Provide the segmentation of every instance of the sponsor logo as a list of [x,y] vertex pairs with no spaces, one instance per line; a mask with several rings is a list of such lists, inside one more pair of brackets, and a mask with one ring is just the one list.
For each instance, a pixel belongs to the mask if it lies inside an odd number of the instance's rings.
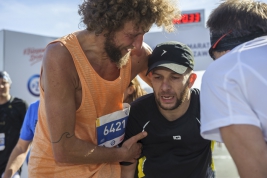
[[181,140],[181,136],[179,135],[177,136],[173,136],[173,139],[176,140]]
[[42,61],[44,54],[45,48],[34,48],[31,47],[24,49],[23,55],[29,56],[29,61],[31,65],[33,65],[37,63]]
[[100,143],[101,143],[105,142],[105,139],[101,139]]
[[163,53],[160,55],[162,56],[168,51],[163,50]]
[[115,144],[115,140],[112,140],[110,144],[112,145],[110,146],[114,146]]
[[40,75],[38,74],[34,74],[36,75],[31,76],[28,81],[28,91],[34,96],[39,97],[40,95],[39,85],[39,81]]

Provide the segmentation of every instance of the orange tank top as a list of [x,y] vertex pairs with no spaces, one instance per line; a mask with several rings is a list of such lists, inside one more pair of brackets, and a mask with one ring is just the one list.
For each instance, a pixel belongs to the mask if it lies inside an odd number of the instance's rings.
[[[106,81],[97,74],[90,64],[82,50],[78,41],[74,34],[71,34],[56,40],[50,43],[61,41],[69,51],[73,59],[82,87],[82,101],[80,106],[76,113],[75,135],[80,139],[97,144],[96,119],[100,117],[122,109],[123,92],[128,86],[131,76],[131,62],[129,61],[126,65],[121,68],[119,77],[113,81]],[[58,165],[54,160],[46,118],[44,100],[44,96],[45,92],[40,88],[40,102],[38,116],[38,121],[36,128],[32,146],[31,155],[28,168],[30,178],[36,178],[41,177],[50,178],[54,177],[59,178],[120,178],[120,167],[119,163],[112,163],[80,165],[65,165],[67,166]]]

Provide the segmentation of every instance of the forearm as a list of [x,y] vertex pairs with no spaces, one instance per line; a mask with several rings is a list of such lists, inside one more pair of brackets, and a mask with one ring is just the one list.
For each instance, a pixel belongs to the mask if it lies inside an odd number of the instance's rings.
[[95,145],[92,143],[81,140],[75,137],[72,137],[74,138],[62,140],[61,142],[57,143],[52,143],[54,152],[55,160],[60,163],[79,164],[92,164],[105,163],[118,162],[123,161],[123,158],[125,154],[121,148],[108,148],[100,146]]
[[150,80],[146,75],[147,70],[144,71],[140,73],[139,72],[139,77],[151,87],[152,87],[151,81]]
[[254,126],[246,125],[234,125],[226,127],[220,129],[222,134],[223,139],[226,146],[234,160],[241,178],[249,178],[254,177],[261,178],[265,178],[267,174],[267,146],[265,141],[264,141],[262,133],[260,129]]
[[147,136],[147,132],[140,132],[140,133],[132,137],[124,142],[121,147],[105,148],[107,147],[97,146],[92,143],[81,140],[75,137],[76,136],[70,137],[64,137],[58,142],[52,143],[55,159],[58,163],[77,164],[96,164],[101,163],[124,162],[122,161],[131,162],[135,162],[138,157],[139,159],[141,152],[141,144],[137,142]]
[[137,162],[134,163],[130,165],[126,166],[123,166],[122,164],[121,169],[121,178],[134,178],[135,171]]
[[[236,165],[241,178],[249,178],[253,177],[262,178],[266,178],[267,174],[267,148],[262,149],[258,149],[258,153],[256,150],[249,149],[237,150],[233,150],[232,147],[230,151],[229,151],[233,158]],[[227,148],[231,146],[227,144],[226,145]],[[242,156],[241,154],[245,155],[247,156]]]
[[9,178],[13,176],[19,169],[22,165],[25,159],[28,152],[27,150],[26,152],[17,147],[15,147],[12,152],[9,158],[9,160],[6,167],[3,178]]

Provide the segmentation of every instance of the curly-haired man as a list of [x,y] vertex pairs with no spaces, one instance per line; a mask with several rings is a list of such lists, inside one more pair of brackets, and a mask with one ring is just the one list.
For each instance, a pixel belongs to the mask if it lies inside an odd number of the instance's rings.
[[144,80],[148,82],[145,75],[147,68],[148,55],[152,53],[149,46],[143,43],[143,36],[149,30],[153,23],[164,28],[169,31],[173,31],[172,19],[181,16],[176,1],[164,0],[85,0],[79,7],[79,13],[82,17],[82,22],[86,25],[86,30],[75,32],[52,42],[46,48],[41,71],[40,84],[41,90],[38,120],[29,164],[29,177],[64,177],[117,178],[121,176],[119,161],[134,161],[141,154],[141,145],[136,142],[146,136],[145,131],[131,138],[120,147],[116,146],[123,140],[129,107],[122,104],[124,92],[133,78],[138,74]]

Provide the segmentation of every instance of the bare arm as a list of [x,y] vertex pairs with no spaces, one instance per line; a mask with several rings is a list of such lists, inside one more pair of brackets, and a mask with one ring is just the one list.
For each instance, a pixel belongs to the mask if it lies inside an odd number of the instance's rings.
[[151,87],[152,87],[152,85],[150,79],[146,76],[147,68],[146,70],[139,73],[140,78],[144,81]]
[[9,178],[13,176],[19,169],[22,165],[25,160],[26,157],[30,147],[31,141],[27,141],[20,139],[19,139],[10,156],[5,170],[3,178]]
[[99,147],[90,142],[79,139],[75,136],[75,123],[76,119],[75,116],[77,108],[79,108],[81,101],[81,89],[79,79],[71,56],[65,47],[59,43],[49,45],[45,54],[43,62],[43,72],[41,80],[41,85],[45,93],[45,101],[47,118],[53,152],[56,161],[60,163],[79,164],[92,164],[108,162],[117,162],[135,159],[140,155],[141,144],[135,143],[147,135],[142,133],[124,143],[121,148],[111,148]]
[[233,125],[229,126],[220,128],[223,140],[226,146],[234,160],[241,178],[250,178],[254,177],[261,178],[266,178],[267,174],[267,146],[263,136],[262,131],[258,127],[250,125]]
[[136,160],[133,164],[126,166],[121,165],[121,178],[134,178],[135,171],[137,163],[137,162]]

